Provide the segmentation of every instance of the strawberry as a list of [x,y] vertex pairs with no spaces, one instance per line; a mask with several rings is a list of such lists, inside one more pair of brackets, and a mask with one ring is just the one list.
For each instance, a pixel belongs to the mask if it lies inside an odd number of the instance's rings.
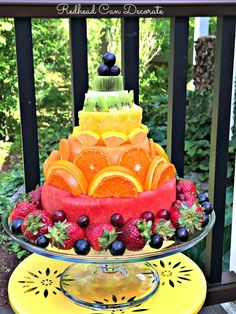
[[90,244],[92,248],[96,251],[100,251],[108,249],[108,246],[117,238],[117,234],[115,228],[111,224],[105,223],[92,223],[94,224],[89,224],[89,225],[85,230],[86,237]]
[[175,233],[175,229],[170,220],[166,220],[163,218],[156,218],[153,224],[152,228],[152,232],[157,234],[161,236],[162,236],[163,239],[166,240],[170,239]]
[[141,250],[150,239],[151,235],[151,230],[152,222],[151,220],[147,222],[143,219],[139,218],[129,218],[122,227],[121,232],[121,236],[120,234],[119,238],[126,246],[128,250],[132,251],[136,251]]
[[50,214],[45,211],[41,210],[33,210],[24,218],[21,229],[26,238],[32,242],[34,242],[39,235],[46,234],[48,233],[48,228],[52,226],[52,220]]
[[84,230],[81,228],[75,223],[65,221],[61,222],[60,221],[55,223],[53,227],[49,227],[48,229],[49,233],[45,236],[49,238],[52,245],[60,249],[69,250],[73,248],[74,244],[77,240],[80,240],[85,238]]
[[184,194],[186,193],[190,193],[194,195],[195,197],[197,194],[197,192],[194,182],[190,180],[182,180],[178,182],[177,186],[182,189],[182,193]]
[[[179,218],[182,217],[182,214],[181,214],[177,205],[176,203],[176,205],[171,207],[170,212],[170,217],[172,225],[177,229],[179,226]],[[181,207],[181,204],[180,205]]]
[[36,206],[28,202],[23,201],[23,202],[17,204],[10,215],[10,221],[12,221],[19,218],[24,218],[31,212],[37,209]]
[[29,193],[29,197],[32,204],[34,204],[37,208],[38,209],[42,209],[41,197],[42,187],[40,186],[38,187],[33,191]]
[[197,202],[198,204],[198,200],[193,194],[189,193],[184,194],[185,196],[184,204],[185,203],[189,206],[187,207],[191,207]]
[[170,213],[171,221],[175,228],[184,227],[191,233],[192,233],[196,230],[200,230],[202,225],[203,217],[204,212],[201,206],[196,203],[195,203],[190,207],[185,203],[183,201],[180,207],[174,206],[170,209]]

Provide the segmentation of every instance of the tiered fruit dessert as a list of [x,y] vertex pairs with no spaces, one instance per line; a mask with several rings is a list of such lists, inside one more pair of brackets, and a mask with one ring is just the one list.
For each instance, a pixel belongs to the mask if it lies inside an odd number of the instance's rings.
[[91,248],[97,251],[104,250],[109,250],[112,255],[123,255],[125,250],[136,251],[143,249],[146,244],[155,249],[161,248],[163,241],[174,238],[183,241],[188,240],[189,234],[201,229],[208,221],[207,214],[211,213],[212,207],[206,194],[202,194],[201,198],[197,199],[197,192],[193,182],[187,180],[179,181],[176,187],[176,171],[174,165],[170,163],[167,155],[160,145],[147,137],[148,129],[142,122],[142,108],[133,103],[133,91],[123,90],[123,79],[120,75],[120,69],[115,65],[116,59],[115,55],[107,52],[103,57],[103,62],[98,69],[98,75],[94,78],[93,89],[86,94],[83,110],[79,112],[79,126],[75,127],[72,134],[66,139],[61,139],[58,150],[53,150],[44,163],[45,184],[31,193],[31,201],[19,203],[14,209],[10,216],[12,232],[19,234],[23,233],[30,242],[45,248],[50,243],[58,248],[67,250],[73,248],[77,254],[88,254]]

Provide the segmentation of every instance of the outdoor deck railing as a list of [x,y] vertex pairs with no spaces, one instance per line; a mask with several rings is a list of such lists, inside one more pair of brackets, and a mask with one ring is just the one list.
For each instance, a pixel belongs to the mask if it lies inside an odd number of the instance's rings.
[[99,17],[105,18],[120,17],[122,21],[122,58],[125,89],[133,89],[135,101],[138,104],[139,82],[139,16],[162,18],[171,17],[170,48],[168,106],[168,153],[176,167],[179,176],[184,176],[184,149],[186,96],[189,16],[217,16],[217,27],[214,90],[212,116],[209,185],[209,193],[210,199],[213,203],[217,218],[213,231],[207,236],[207,250],[205,274],[209,284],[206,305],[214,304],[229,301],[236,299],[236,274],[232,272],[222,273],[222,265],[226,187],[229,132],[235,32],[236,18],[236,1],[230,1],[176,1],[137,1],[111,1],[101,7],[102,1],[81,1],[81,6],[75,1],[63,1],[59,2],[54,0],[32,1],[11,1],[1,0],[0,5],[0,17],[13,17],[15,21],[16,48],[23,147],[25,182],[26,191],[33,190],[40,180],[37,127],[33,53],[31,27],[31,18],[70,18],[70,26],[71,60],[72,70],[73,111],[74,125],[78,124],[77,112],[83,107],[84,95],[88,87],[87,45],[86,18]]

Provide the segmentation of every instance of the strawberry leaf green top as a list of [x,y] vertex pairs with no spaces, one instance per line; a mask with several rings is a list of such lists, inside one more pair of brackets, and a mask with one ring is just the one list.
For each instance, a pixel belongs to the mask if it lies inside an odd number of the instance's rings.
[[119,233],[120,232],[115,232],[115,230],[111,231],[107,231],[106,228],[103,228],[103,232],[102,236],[98,238],[99,243],[101,248],[105,250],[108,249],[109,245],[114,241]]
[[31,232],[35,235],[39,234],[38,233],[38,230],[39,228],[44,226],[45,224],[41,222],[41,214],[35,215],[30,215],[29,213],[27,220],[24,224],[25,224],[26,228],[26,232]]

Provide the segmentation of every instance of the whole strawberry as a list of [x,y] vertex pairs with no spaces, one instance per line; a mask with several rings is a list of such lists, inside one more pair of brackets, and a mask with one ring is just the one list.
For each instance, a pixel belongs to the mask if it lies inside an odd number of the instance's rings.
[[34,242],[39,235],[46,234],[48,233],[48,228],[52,226],[53,225],[51,217],[51,215],[45,211],[41,210],[35,210],[31,212],[24,218],[21,229],[26,238],[32,242]]
[[196,203],[198,203],[198,199],[192,194],[190,193],[186,193],[185,196],[184,204],[185,203],[189,206],[187,207],[191,207]]
[[117,238],[117,234],[115,228],[115,227],[110,224],[106,223],[92,223],[85,229],[85,233],[88,240],[92,248],[96,251],[100,251],[108,249],[109,245]]
[[60,249],[69,250],[73,248],[74,244],[77,240],[80,240],[85,238],[84,230],[77,225],[76,223],[63,221],[62,223],[61,221],[55,223],[53,227],[49,227],[48,230],[49,231],[46,237],[49,238],[52,245]]
[[182,215],[179,210],[180,206],[181,208],[181,202],[179,207],[175,205],[171,207],[170,212],[170,217],[172,225],[177,229],[179,226],[179,218],[183,216]]
[[127,249],[131,251],[137,251],[143,249],[146,243],[150,240],[151,234],[151,230],[152,222],[151,220],[147,222],[143,219],[139,218],[129,218],[122,227],[121,230],[121,234],[119,235],[119,239],[125,244]]
[[194,233],[195,230],[200,230],[202,226],[202,224],[204,212],[201,206],[196,203],[194,203],[194,205],[190,207],[185,203],[183,202],[179,208],[175,206],[170,209],[170,213],[171,221],[175,228],[184,227],[191,233]]
[[32,204],[34,204],[37,208],[38,209],[42,209],[41,197],[42,187],[40,186],[38,187],[33,191],[29,193],[29,197]]
[[175,234],[175,230],[176,230],[170,220],[166,220],[162,218],[155,218],[152,228],[152,232],[161,236],[164,240],[168,240],[169,239]]
[[26,201],[18,203],[11,213],[9,219],[10,217],[10,221],[12,221],[19,218],[24,218],[30,213],[35,210],[37,210],[36,206],[28,202],[24,202]]
[[197,194],[197,192],[194,182],[190,180],[182,180],[178,182],[177,187],[178,185],[179,189],[181,189],[183,194],[188,193],[190,193],[194,195],[195,197]]

